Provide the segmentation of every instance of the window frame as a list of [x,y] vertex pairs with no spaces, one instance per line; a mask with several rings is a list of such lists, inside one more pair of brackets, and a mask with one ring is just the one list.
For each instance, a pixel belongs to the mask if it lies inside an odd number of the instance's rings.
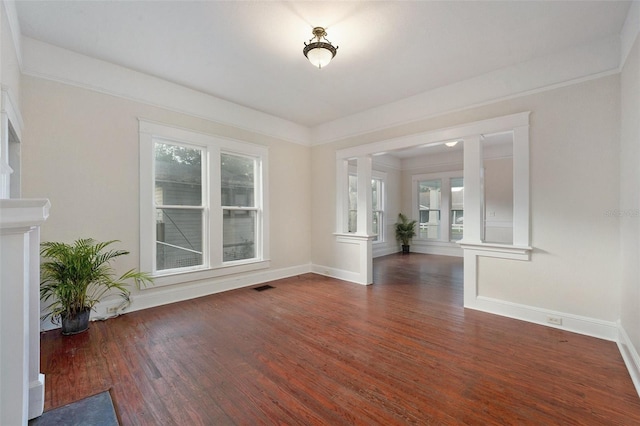
[[[374,210],[372,206],[372,215],[378,215],[378,231],[377,236],[372,241],[373,244],[380,244],[385,242],[385,225],[384,221],[386,220],[385,216],[386,198],[386,173],[374,171],[372,173],[372,181],[379,181],[378,210]],[[373,195],[372,200],[373,202]]]
[[[139,119],[140,177],[140,270],[148,272],[155,278],[155,286],[169,285],[268,268],[270,264],[269,254],[268,175],[268,148],[263,146]],[[203,191],[203,204],[206,204],[203,220],[203,265],[159,271],[155,269],[156,244],[155,165],[155,141],[203,149],[203,177],[206,181],[207,189]],[[255,202],[258,213],[256,217],[256,241],[254,258],[224,262],[222,245],[223,215],[221,189],[221,158],[222,153],[255,158]]]
[[[175,273],[194,271],[202,269],[206,269],[209,265],[209,254],[208,254],[210,230],[208,220],[210,208],[209,196],[209,187],[210,183],[208,178],[209,160],[209,153],[207,148],[199,145],[190,144],[168,139],[163,137],[155,137],[152,142],[153,146],[153,153],[154,207],[157,221],[157,210],[197,210],[201,211],[202,224],[201,228],[202,250],[201,254],[203,262],[199,265],[188,266],[177,268],[167,268],[156,272],[157,266],[157,225],[153,232],[156,243],[153,246],[153,258],[154,260],[153,271],[159,275],[167,275]],[[159,205],[155,201],[157,196],[155,158],[155,147],[156,143],[161,143],[191,149],[197,149],[201,151],[201,165],[200,169],[201,179],[201,201],[200,205],[178,205],[164,204],[164,192],[163,195],[163,203]]]
[[[224,260],[224,245],[223,246],[222,264],[227,266],[246,263],[253,260],[262,258],[262,209],[262,187],[260,184],[261,169],[262,165],[259,157],[239,153],[226,150],[220,151],[220,156],[227,155],[253,160],[254,175],[253,202],[253,206],[243,206],[223,205],[221,199],[220,208],[220,214],[223,219],[226,211],[255,212],[255,235],[254,248],[255,252],[253,258],[234,260]],[[223,245],[224,243],[224,222],[223,220],[222,239]]]
[[413,217],[419,219],[419,215],[420,211],[419,207],[418,186],[420,181],[436,180],[440,180],[440,210],[439,235],[437,239],[429,238],[420,238],[419,234],[413,239],[422,244],[437,243],[444,243],[457,244],[457,241],[452,241],[450,236],[451,226],[451,179],[456,178],[463,178],[463,173],[460,169],[456,171],[412,175],[412,207]]
[[[379,187],[380,193],[378,197],[378,210],[371,210],[372,215],[378,215],[378,232],[372,240],[372,244],[379,244],[385,242],[385,232],[386,226],[384,222],[386,220],[385,216],[386,200],[386,185],[387,173],[375,170],[372,170],[371,182],[377,181],[381,182]],[[357,167],[349,164],[347,176],[345,211],[346,211],[346,233],[351,234],[357,233],[357,220],[355,229],[350,227],[351,223],[350,219],[353,212],[357,215],[357,196],[356,199],[356,209],[352,208],[350,195],[349,193],[351,184],[350,180],[352,177],[357,179]],[[372,205],[373,203],[373,193],[372,195]]]
[[[418,240],[427,241],[442,241],[443,231],[443,224],[442,215],[445,205],[446,197],[443,197],[443,190],[446,186],[443,182],[442,178],[438,176],[434,178],[421,178],[415,180],[415,192],[414,196],[416,200],[414,207],[416,211],[417,224],[419,228],[415,238]],[[440,197],[438,201],[438,208],[436,209],[428,208],[430,209],[420,209],[420,184],[423,182],[438,182],[438,188]],[[431,216],[431,212],[437,212],[437,237],[433,238],[426,237],[422,237],[422,212],[427,212],[428,221],[425,223],[430,223]],[[427,236],[429,233],[428,224],[426,230]]]
[[[449,193],[450,197],[449,202],[449,213],[450,217],[449,230],[449,242],[456,243],[464,238],[464,177],[449,177]],[[463,203],[463,209],[453,209],[453,190],[454,186],[452,182],[458,179],[462,179]],[[455,221],[454,212],[462,212],[463,223],[459,225],[462,230],[462,238],[458,239],[453,239],[453,234],[454,226],[456,226]]]

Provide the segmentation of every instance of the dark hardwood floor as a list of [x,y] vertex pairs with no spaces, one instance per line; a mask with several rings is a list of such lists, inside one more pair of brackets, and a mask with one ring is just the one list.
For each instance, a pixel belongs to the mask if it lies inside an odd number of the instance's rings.
[[309,274],[269,283],[275,288],[260,292],[247,288],[128,314],[106,321],[92,323],[88,333],[63,338],[58,330],[42,334],[42,372],[46,374],[46,410],[110,389],[122,425],[252,425],[267,424],[298,425],[488,424],[509,425],[640,425],[640,401],[615,343],[462,308],[462,259],[412,254],[387,256],[375,260],[375,285],[363,286]]

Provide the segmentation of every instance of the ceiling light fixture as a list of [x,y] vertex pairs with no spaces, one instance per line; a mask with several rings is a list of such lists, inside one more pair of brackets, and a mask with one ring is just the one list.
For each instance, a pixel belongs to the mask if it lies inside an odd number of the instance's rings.
[[339,46],[334,47],[326,38],[327,33],[323,27],[315,27],[312,32],[314,36],[310,39],[308,45],[305,41],[305,46],[303,50],[303,53],[312,64],[320,69],[326,66],[335,57],[338,47]]
[[452,142],[447,142],[444,144],[448,147],[453,147],[457,145],[458,141],[450,141]]

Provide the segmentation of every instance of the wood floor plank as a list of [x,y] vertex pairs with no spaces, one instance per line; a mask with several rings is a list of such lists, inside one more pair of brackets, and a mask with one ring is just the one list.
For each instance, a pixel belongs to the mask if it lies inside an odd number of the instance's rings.
[[64,338],[56,330],[42,334],[41,361],[46,378],[45,411],[110,389],[122,425],[392,425],[397,424],[640,425],[640,401],[615,343],[463,308],[463,283],[461,258],[413,254],[380,257],[374,261],[374,286],[362,286],[311,274],[270,282],[274,288],[260,292],[247,288],[127,314],[104,322],[93,322],[88,333]]

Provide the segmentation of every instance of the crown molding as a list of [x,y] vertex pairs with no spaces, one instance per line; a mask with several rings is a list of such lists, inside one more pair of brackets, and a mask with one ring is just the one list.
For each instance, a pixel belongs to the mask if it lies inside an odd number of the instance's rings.
[[23,74],[30,76],[71,85],[200,118],[210,121],[298,144],[310,146],[310,132],[308,127],[246,107],[149,75],[61,48],[23,36],[22,43],[24,60]]
[[635,24],[640,14],[640,0],[635,0],[631,6],[622,33],[578,48],[519,64],[429,91],[310,128],[296,123],[202,93],[168,81],[25,37],[22,38],[23,74],[84,88],[186,114],[222,124],[307,146],[320,145],[384,130],[501,101],[555,89],[618,73],[621,68],[621,59],[630,49],[631,39],[637,36],[639,29]]
[[522,96],[537,93],[590,80],[619,72],[620,48],[620,37],[616,35],[578,48],[519,64],[419,94],[408,98],[322,124],[311,129],[311,137],[314,145],[319,145],[404,125],[431,118]]

